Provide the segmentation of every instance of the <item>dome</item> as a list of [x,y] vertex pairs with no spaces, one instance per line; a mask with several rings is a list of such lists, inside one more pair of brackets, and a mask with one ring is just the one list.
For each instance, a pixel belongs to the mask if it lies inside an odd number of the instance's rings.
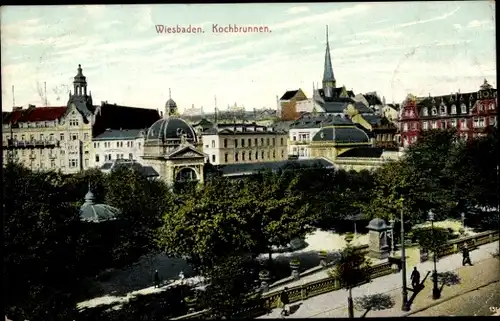
[[371,230],[382,230],[387,229],[387,226],[384,220],[379,218],[375,218],[371,220],[368,225],[367,228]]
[[150,127],[147,133],[146,140],[151,140],[156,139],[160,140],[175,139],[180,139],[182,135],[186,135],[186,139],[189,143],[193,144],[197,142],[197,137],[194,128],[181,118],[170,117],[158,120]]
[[319,132],[314,135],[313,141],[334,141],[337,143],[342,143],[346,144],[355,143],[369,143],[369,138],[367,134],[362,130],[356,127],[352,126],[347,126],[345,127],[328,127],[322,128]]
[[178,107],[177,106],[176,102],[173,99],[169,98],[166,103],[165,106],[165,107],[169,109],[174,108]]
[[86,77],[83,75],[81,66],[79,63],[77,71],[78,70],[77,74],[74,78],[74,81],[77,82],[84,82],[86,81]]
[[116,219],[116,217],[120,212],[119,210],[111,206],[103,204],[95,204],[95,198],[89,187],[89,192],[85,195],[85,200],[84,204],[80,207],[80,218],[82,221],[89,222],[97,223]]

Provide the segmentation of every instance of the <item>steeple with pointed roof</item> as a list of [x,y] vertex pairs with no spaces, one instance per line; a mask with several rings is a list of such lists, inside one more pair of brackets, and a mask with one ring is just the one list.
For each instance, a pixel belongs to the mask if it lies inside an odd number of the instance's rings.
[[326,47],[323,78],[322,85],[323,83],[323,89],[325,96],[329,98],[333,97],[333,92],[336,87],[336,80],[333,71],[331,60],[330,50],[329,45],[328,30],[328,26],[326,26]]

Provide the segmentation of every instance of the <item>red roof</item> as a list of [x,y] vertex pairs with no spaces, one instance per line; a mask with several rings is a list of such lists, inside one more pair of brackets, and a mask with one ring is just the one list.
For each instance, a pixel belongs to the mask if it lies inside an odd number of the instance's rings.
[[8,112],[8,115],[4,118],[3,119],[3,123],[14,123],[18,121],[18,120],[23,114],[26,110],[14,110],[16,111]]
[[50,121],[58,119],[63,116],[66,111],[67,107],[37,107],[29,111],[28,111],[17,120],[19,122],[29,122],[46,121]]

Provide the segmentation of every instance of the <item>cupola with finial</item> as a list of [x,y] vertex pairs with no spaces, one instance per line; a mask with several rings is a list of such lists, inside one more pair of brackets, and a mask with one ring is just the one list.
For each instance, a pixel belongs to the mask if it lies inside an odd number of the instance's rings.
[[91,185],[89,181],[88,186],[88,191],[85,196],[83,205],[80,208],[80,219],[85,222],[95,223],[99,223],[107,221],[114,220],[119,216],[120,212],[117,208],[104,204],[96,204],[94,195],[91,189]]
[[169,87],[169,98],[166,103],[165,106],[165,117],[167,118],[173,116],[177,116],[178,114],[178,110],[176,102],[171,98],[171,90]]

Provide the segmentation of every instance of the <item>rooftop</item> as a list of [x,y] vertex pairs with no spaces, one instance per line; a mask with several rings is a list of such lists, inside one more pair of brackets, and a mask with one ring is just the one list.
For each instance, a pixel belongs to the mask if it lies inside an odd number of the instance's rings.
[[274,172],[281,170],[285,170],[291,167],[308,167],[319,166],[325,168],[333,168],[334,164],[326,159],[320,158],[318,159],[290,160],[283,161],[269,162],[250,163],[244,164],[236,164],[220,165],[216,167],[220,172],[224,176],[242,176],[256,174],[263,171],[270,170]]
[[111,129],[107,129],[106,131],[96,137],[95,137],[91,140],[95,141],[112,140],[132,140],[137,138],[142,137],[147,129],[125,129],[119,130]]

